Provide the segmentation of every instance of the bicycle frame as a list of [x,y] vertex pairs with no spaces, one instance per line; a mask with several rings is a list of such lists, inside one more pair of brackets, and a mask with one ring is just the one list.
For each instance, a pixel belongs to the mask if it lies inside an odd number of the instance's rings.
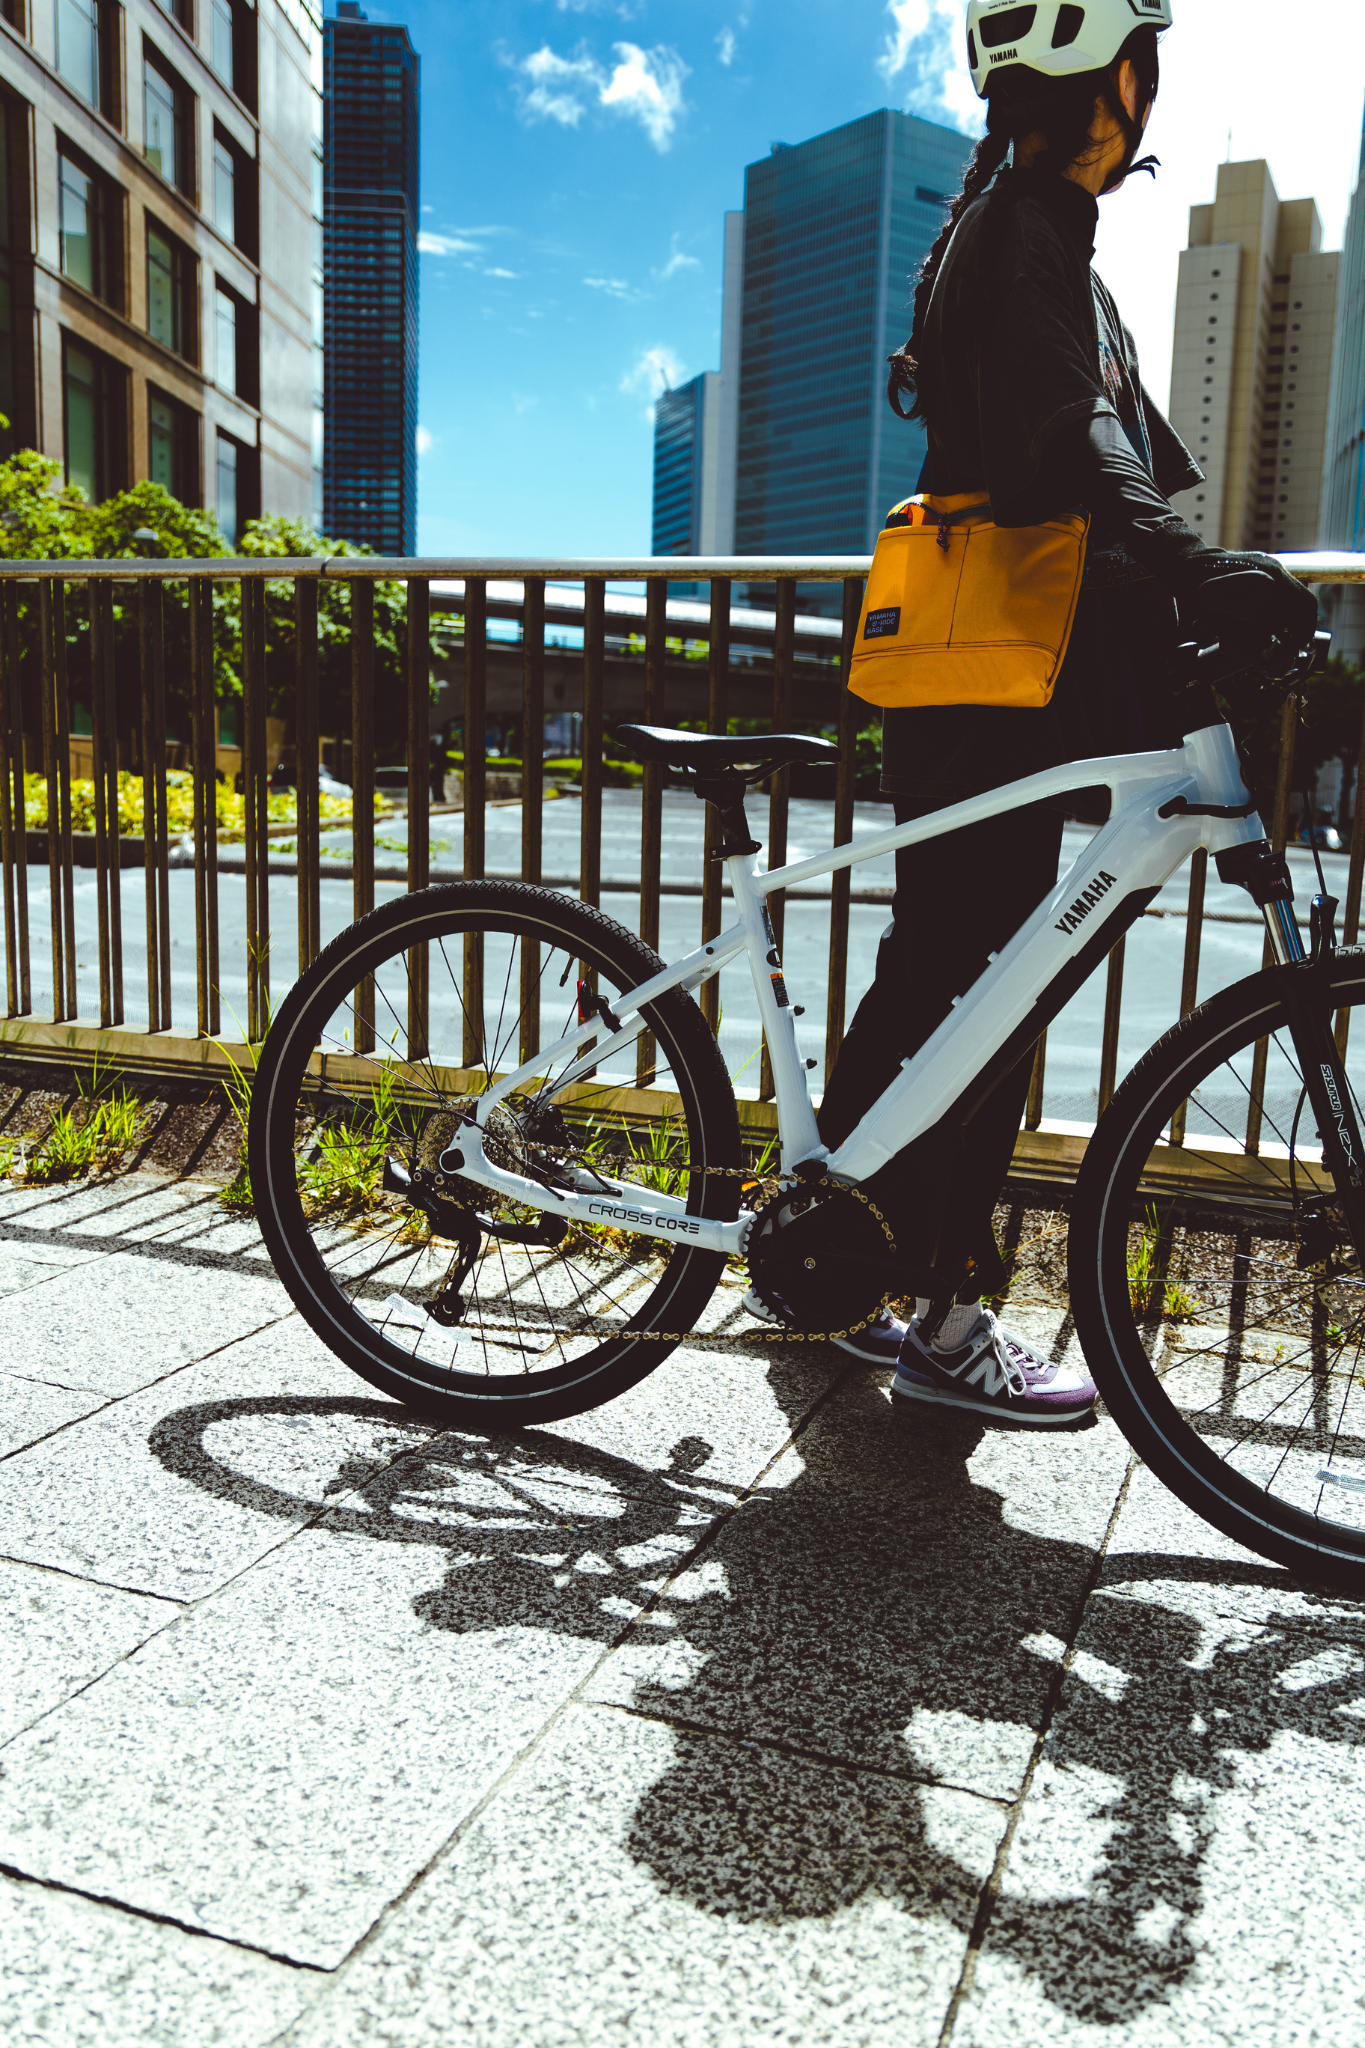
[[[501,1079],[478,1101],[477,1126],[464,1129],[449,1169],[545,1212],[588,1223],[624,1223],[639,1233],[740,1254],[748,1221],[723,1222],[687,1215],[685,1201],[580,1171],[572,1188],[551,1188],[496,1167],[485,1155],[480,1131],[493,1107],[567,1056],[573,1061],[554,1083],[559,1089],[594,1072],[647,1028],[644,1008],[670,989],[693,990],[741,954],[748,957],[772,1067],[783,1170],[815,1161],[830,1175],[861,1183],[950,1114],[961,1113],[1017,1061],[1172,874],[1200,846],[1215,855],[1266,837],[1244,786],[1231,730],[1222,722],[1194,732],[1177,749],[1064,764],[777,870],[758,872],[751,854],[731,855],[726,862],[738,921],[618,1000],[610,1018],[592,1017]],[[1113,796],[1112,814],[1050,893],[987,967],[842,1144],[832,1152],[821,1143],[766,902],[772,893],[1080,788],[1106,786]],[[1270,931],[1281,961],[1303,958],[1292,914],[1280,906]]]

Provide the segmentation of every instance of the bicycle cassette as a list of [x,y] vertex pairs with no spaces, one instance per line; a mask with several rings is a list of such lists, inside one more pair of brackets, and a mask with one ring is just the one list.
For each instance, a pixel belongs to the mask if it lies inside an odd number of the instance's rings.
[[890,1228],[870,1200],[849,1185],[827,1180],[782,1187],[760,1198],[745,1245],[752,1289],[766,1306],[792,1328],[816,1335],[856,1327],[875,1317],[896,1285],[895,1240]]

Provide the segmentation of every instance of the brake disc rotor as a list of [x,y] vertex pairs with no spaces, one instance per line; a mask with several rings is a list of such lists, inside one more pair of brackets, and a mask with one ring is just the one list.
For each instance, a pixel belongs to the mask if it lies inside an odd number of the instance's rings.
[[753,1290],[767,1307],[798,1330],[815,1333],[842,1330],[874,1319],[896,1287],[895,1242],[891,1229],[867,1198],[847,1184],[824,1181],[781,1188],[758,1201],[745,1248]]

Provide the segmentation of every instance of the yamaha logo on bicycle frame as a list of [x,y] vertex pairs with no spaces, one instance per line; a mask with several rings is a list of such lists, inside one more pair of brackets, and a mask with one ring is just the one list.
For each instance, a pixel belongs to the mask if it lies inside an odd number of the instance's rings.
[[1115,885],[1116,878],[1102,870],[1071,904],[1060,920],[1056,922],[1054,928],[1065,935],[1076,929],[1105,894]]

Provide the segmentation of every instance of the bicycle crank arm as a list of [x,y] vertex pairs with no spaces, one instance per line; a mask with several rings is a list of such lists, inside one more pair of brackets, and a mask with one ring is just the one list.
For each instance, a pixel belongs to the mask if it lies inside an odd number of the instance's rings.
[[746,1217],[727,1222],[690,1215],[673,1206],[654,1208],[638,1196],[629,1197],[605,1191],[577,1191],[544,1184],[496,1166],[484,1154],[481,1132],[475,1126],[467,1126],[460,1132],[458,1143],[444,1150],[439,1161],[441,1172],[459,1176],[552,1218],[589,1226],[623,1228],[658,1239],[738,1256],[751,1219]]

